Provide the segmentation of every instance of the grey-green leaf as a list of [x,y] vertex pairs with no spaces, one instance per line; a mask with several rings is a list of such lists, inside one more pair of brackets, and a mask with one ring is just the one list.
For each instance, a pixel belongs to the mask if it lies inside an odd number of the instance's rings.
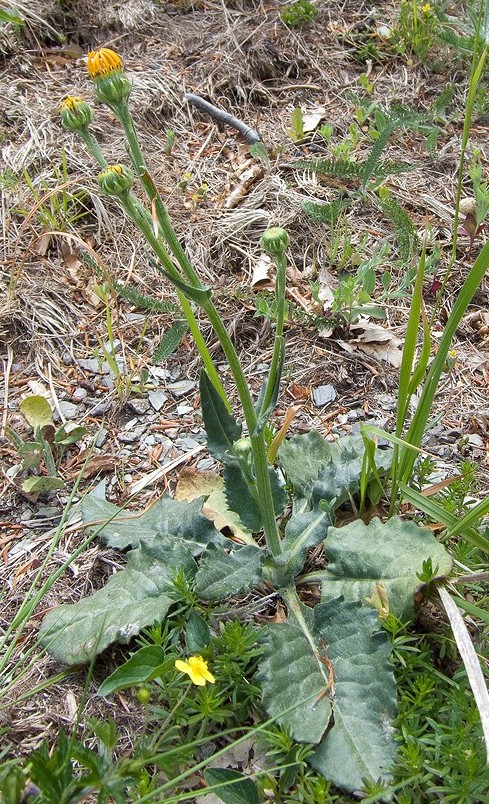
[[148,544],[162,542],[175,543],[179,541],[189,549],[193,555],[198,555],[210,544],[227,544],[227,540],[218,532],[210,521],[201,514],[203,498],[188,502],[175,500],[167,496],[163,496],[152,507],[141,513],[120,510],[114,505],[94,495],[88,495],[81,501],[81,512],[85,524],[98,523],[111,519],[102,529],[100,524],[92,525],[90,530],[100,530],[100,537],[108,546],[121,550],[131,547],[136,548],[143,540]]
[[249,546],[244,546],[229,554],[224,549],[212,547],[204,555],[196,575],[196,592],[203,600],[213,600],[241,594],[247,592],[259,583],[261,579],[261,571],[264,554],[263,550],[257,547]]
[[99,653],[113,642],[127,643],[144,627],[163,620],[173,602],[171,595],[173,590],[171,581],[174,574],[182,566],[189,575],[195,573],[195,564],[189,552],[179,545],[174,547],[148,546],[143,543],[140,548],[129,552],[126,568],[112,576],[103,588],[74,604],[64,604],[49,612],[44,619],[39,634],[40,642],[55,659],[70,665],[88,662],[95,653]]
[[207,448],[214,457],[224,463],[231,457],[234,462],[233,445],[241,436],[242,426],[227,409],[220,395],[203,369],[200,376],[200,390],[202,413],[207,439]]
[[363,780],[375,781],[379,778],[387,782],[390,778],[389,772],[395,757],[395,748],[393,722],[397,709],[395,680],[390,660],[390,647],[387,634],[379,630],[376,612],[360,603],[349,603],[338,599],[319,605],[314,610],[315,625],[327,645],[328,657],[334,668],[335,692],[333,698],[334,723],[310,759],[310,764],[336,785],[350,791],[363,789]]
[[327,570],[318,574],[318,580],[322,579],[322,600],[329,600],[342,595],[349,601],[363,601],[374,594],[377,582],[381,583],[387,593],[390,612],[403,621],[412,617],[414,594],[421,584],[416,574],[422,571],[423,562],[430,558],[433,568],[438,567],[437,575],[444,576],[450,572],[452,564],[451,557],[442,545],[438,543],[430,531],[394,516],[384,524],[377,517],[367,525],[358,520],[340,528],[330,528],[325,545],[326,554],[329,560]]
[[328,668],[319,659],[320,651],[317,637],[307,620],[307,610],[303,609],[304,616],[297,620],[291,616],[288,622],[265,627],[265,650],[258,677],[263,691],[263,704],[270,717],[276,717],[280,725],[289,728],[294,739],[300,742],[318,743],[323,736],[330,720],[332,708],[329,698],[325,694],[329,680]]
[[[338,507],[359,490],[365,449],[362,436],[347,436],[335,442],[328,442],[315,430],[303,435],[298,435],[283,444],[279,451],[280,463],[295,491],[294,511],[302,511],[312,507],[316,507],[321,499],[334,503],[334,508]],[[375,459],[378,472],[382,476],[390,467],[392,450],[375,450]]]

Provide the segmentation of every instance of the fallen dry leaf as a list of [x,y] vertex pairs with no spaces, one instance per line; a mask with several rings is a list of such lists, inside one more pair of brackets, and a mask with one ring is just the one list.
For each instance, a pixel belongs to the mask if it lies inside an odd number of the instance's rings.
[[246,544],[256,544],[250,532],[245,528],[236,513],[229,510],[225,496],[223,479],[218,475],[212,472],[199,472],[196,468],[188,467],[181,470],[175,493],[175,499],[190,501],[206,495],[207,499],[202,509],[202,513],[213,522],[217,530],[230,529],[236,541]]

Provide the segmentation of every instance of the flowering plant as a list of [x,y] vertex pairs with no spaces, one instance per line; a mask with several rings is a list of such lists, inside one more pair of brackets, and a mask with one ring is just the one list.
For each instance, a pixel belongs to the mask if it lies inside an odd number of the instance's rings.
[[[391,450],[380,450],[369,437],[347,437],[331,444],[315,431],[286,440],[287,422],[268,442],[265,431],[278,397],[283,363],[286,265],[289,236],[278,226],[265,231],[260,243],[275,264],[276,326],[268,377],[254,400],[231,339],[212,299],[212,289],[203,284],[181,245],[141,152],[129,104],[131,83],[119,54],[105,48],[88,55],[88,68],[98,99],[111,108],[124,130],[132,167],[108,164],[89,128],[94,114],[84,100],[72,96],[62,103],[61,118],[65,128],[79,133],[100,167],[99,184],[102,191],[117,198],[125,212],[141,231],[157,257],[157,270],[175,289],[203,362],[199,388],[209,451],[222,465],[227,506],[239,519],[231,538],[217,530],[202,513],[203,497],[188,504],[164,497],[138,517],[138,527],[112,504],[90,496],[82,502],[83,522],[93,529],[95,522],[106,521],[97,531],[110,547],[128,551],[126,568],[112,577],[105,588],[75,604],[61,606],[46,614],[40,640],[54,657],[71,664],[87,661],[113,641],[126,642],[142,628],[165,618],[175,601],[176,573],[183,573],[203,606],[266,588],[287,605],[288,621],[262,627],[264,653],[259,672],[264,708],[300,741],[317,745],[309,762],[329,779],[349,790],[359,790],[366,780],[388,779],[395,748],[391,723],[396,711],[396,694],[387,634],[378,617],[409,618],[424,561],[430,560],[442,576],[450,570],[450,557],[429,531],[393,517],[386,523],[373,518],[367,526],[360,518],[341,528],[334,527],[335,512],[348,505],[354,512],[363,511],[370,496],[378,499],[383,478],[390,469]],[[240,400],[243,421],[234,415],[193,313],[195,304],[207,316],[226,356]],[[174,664],[198,686],[217,682],[200,654]],[[325,570],[308,567],[308,551],[322,545],[329,564]],[[132,191],[133,182],[139,179],[150,201],[150,212]],[[313,588],[318,605],[306,607],[300,589]]]

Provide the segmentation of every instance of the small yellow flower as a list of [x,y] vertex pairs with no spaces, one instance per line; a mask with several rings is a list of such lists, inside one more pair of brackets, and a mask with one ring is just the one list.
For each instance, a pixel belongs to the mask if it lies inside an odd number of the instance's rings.
[[189,657],[188,662],[180,660],[175,660],[175,668],[180,672],[188,674],[193,684],[200,686],[205,686],[206,682],[215,683],[215,677],[209,672],[207,662],[199,655]]
[[423,5],[421,11],[422,9],[423,14],[428,15],[431,11],[431,5],[428,3],[427,3]]
[[123,71],[124,65],[122,58],[114,51],[108,48],[103,48],[96,51],[89,51],[87,59],[87,66],[88,72],[91,78],[96,78],[102,76],[106,76],[116,71]]

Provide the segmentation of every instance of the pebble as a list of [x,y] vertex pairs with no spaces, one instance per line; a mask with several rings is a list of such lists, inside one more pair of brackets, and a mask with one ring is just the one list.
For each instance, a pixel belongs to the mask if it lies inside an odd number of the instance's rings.
[[156,378],[166,380],[170,379],[171,375],[169,370],[161,367],[150,367],[149,370],[149,375]]
[[107,374],[110,372],[110,368],[109,364],[105,361],[101,363],[98,359],[78,359],[77,364],[82,368],[92,373],[97,374]]
[[158,412],[162,408],[168,397],[163,391],[159,390],[153,391],[148,393],[148,398],[150,405]]
[[313,395],[314,401],[317,407],[322,407],[335,400],[337,395],[336,391],[333,385],[328,384],[326,385],[319,386],[313,390]]
[[139,440],[140,434],[135,430],[131,432],[123,432],[119,434],[118,439],[120,441],[123,443],[132,443]]
[[185,415],[194,411],[193,407],[189,405],[185,404],[181,404],[179,405],[178,405],[176,410],[178,415]]
[[173,395],[178,398],[183,396],[196,387],[196,382],[191,380],[183,380],[167,384],[167,389],[170,390]]
[[103,447],[107,440],[108,434],[108,430],[104,428],[101,428],[98,433],[96,437],[95,444],[96,447],[99,448]]
[[107,411],[110,407],[110,401],[101,401],[90,411],[90,415],[96,417],[103,416]]
[[74,403],[63,400],[59,404],[59,412],[68,420],[76,418],[79,414],[78,406]]
[[78,403],[84,400],[87,396],[88,392],[85,388],[81,387],[77,387],[72,396],[73,402]]
[[119,339],[115,339],[112,342],[108,341],[103,345],[103,350],[109,354],[115,354],[121,351],[121,342]]
[[128,408],[129,408],[138,415],[142,415],[146,413],[150,408],[150,404],[148,400],[143,398],[137,398],[130,400],[127,404]]
[[174,443],[176,447],[189,451],[194,449],[200,446],[199,442],[189,437],[181,437],[176,439]]
[[200,471],[206,471],[211,469],[215,466],[215,462],[214,459],[210,458],[204,458],[198,462],[197,467]]

